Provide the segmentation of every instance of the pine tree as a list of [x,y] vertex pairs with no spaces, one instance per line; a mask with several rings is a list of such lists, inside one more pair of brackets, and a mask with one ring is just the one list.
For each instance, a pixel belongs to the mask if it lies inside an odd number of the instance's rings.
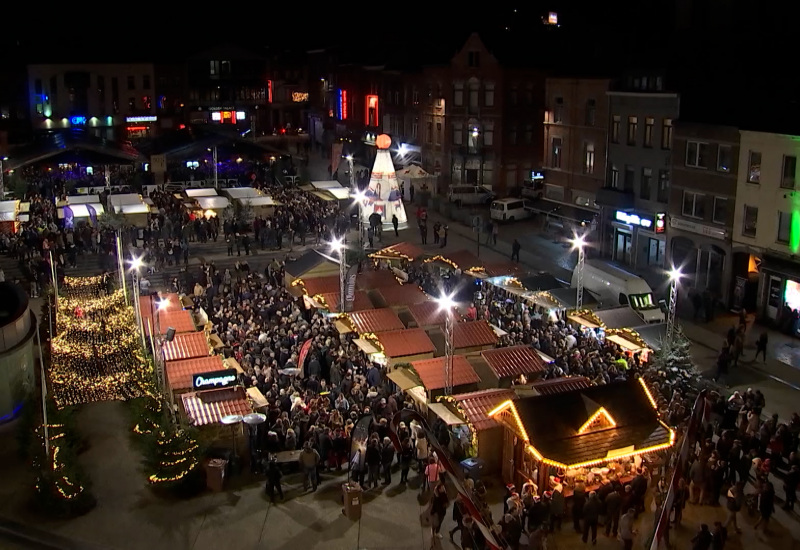
[[182,486],[191,479],[193,473],[199,469],[200,463],[199,459],[200,451],[198,443],[194,438],[183,430],[175,429],[167,418],[165,419],[154,434],[150,456],[146,461],[146,468],[149,475],[148,479],[151,484],[170,489],[174,489]]
[[691,344],[680,326],[676,326],[671,342],[663,341],[661,347],[654,355],[643,375],[649,386],[655,393],[654,397],[659,401],[661,406],[666,405],[672,398],[672,388],[682,386],[686,384],[695,392],[700,391],[704,385],[699,373],[692,360],[690,348]]
[[159,429],[163,415],[163,408],[161,400],[154,396],[147,396],[143,407],[140,413],[136,423],[133,429],[134,432],[141,435],[150,435]]

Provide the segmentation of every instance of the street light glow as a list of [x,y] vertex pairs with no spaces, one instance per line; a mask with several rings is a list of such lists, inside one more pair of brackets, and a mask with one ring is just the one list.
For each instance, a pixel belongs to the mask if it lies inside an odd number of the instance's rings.
[[683,276],[683,274],[679,268],[673,267],[668,273],[670,281],[673,282],[679,282],[680,280]]
[[408,152],[408,148],[407,144],[404,143],[399,146],[398,151],[398,152],[400,156],[405,156]]
[[585,235],[579,235],[581,236],[576,235],[571,241],[573,249],[582,250],[586,246],[586,242]]
[[169,303],[169,299],[165,299],[157,301],[157,310],[162,311],[168,307]]
[[137,271],[142,267],[143,263],[143,259],[139,256],[140,257],[135,257],[130,261],[131,267],[132,270]]
[[345,156],[345,159],[349,161],[352,161],[353,160],[353,156],[349,154]]
[[329,243],[332,250],[339,252],[341,252],[344,248],[344,243],[342,239],[338,238],[336,238]]
[[456,303],[453,298],[453,295],[442,294],[440,297],[435,300],[438,304],[440,310],[444,310],[451,311],[455,307]]

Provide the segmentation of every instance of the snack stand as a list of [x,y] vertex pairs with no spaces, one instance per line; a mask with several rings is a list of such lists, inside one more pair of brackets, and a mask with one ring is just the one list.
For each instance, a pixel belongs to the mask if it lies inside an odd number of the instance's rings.
[[433,358],[436,351],[434,344],[423,329],[414,328],[382,332],[374,335],[388,366],[391,367],[398,363],[411,363],[415,361]]
[[494,348],[497,343],[499,338],[487,321],[482,320],[467,322],[458,322],[453,325],[453,341],[455,354],[463,355],[475,353]]
[[675,432],[660,420],[654,399],[641,378],[552,394],[507,400],[488,414],[504,426],[503,457],[503,479],[520,485],[530,480],[537,484],[541,493],[562,484],[565,497],[570,497],[577,483],[584,483],[587,492],[597,489],[600,484],[614,478],[624,484],[632,478],[642,461],[672,446],[676,436]]
[[523,377],[528,380],[533,380],[543,375],[546,371],[546,365],[535,349],[529,346],[520,345],[481,351],[480,355],[490,368],[497,380],[500,387],[510,387],[513,381]]

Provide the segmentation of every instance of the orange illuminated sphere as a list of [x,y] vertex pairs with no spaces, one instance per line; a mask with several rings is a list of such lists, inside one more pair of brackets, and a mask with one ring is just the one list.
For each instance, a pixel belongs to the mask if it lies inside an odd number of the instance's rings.
[[385,134],[380,134],[376,139],[376,144],[377,148],[382,149],[389,149],[392,141],[390,136]]

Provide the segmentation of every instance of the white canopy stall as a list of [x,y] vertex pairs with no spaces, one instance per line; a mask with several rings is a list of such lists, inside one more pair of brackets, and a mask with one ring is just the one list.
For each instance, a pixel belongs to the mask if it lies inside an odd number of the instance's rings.
[[4,201],[0,201],[0,232],[7,233],[16,233],[18,226],[18,218],[20,202],[19,200],[6,200]]
[[435,195],[438,193],[437,177],[428,173],[424,169],[417,165],[412,164],[396,171],[397,178],[402,181],[406,190],[406,197],[410,197],[410,186],[412,183],[417,190],[421,189],[427,186],[428,190]]
[[124,215],[127,220],[136,227],[146,227],[148,220],[148,215],[150,212],[150,207],[144,200],[141,195],[134,193],[126,193],[128,194],[108,195],[107,204],[110,210],[115,213]]
[[207,218],[216,217],[220,215],[224,209],[230,205],[228,198],[219,196],[194,196],[194,201],[197,205],[199,210],[202,210],[203,216]]

